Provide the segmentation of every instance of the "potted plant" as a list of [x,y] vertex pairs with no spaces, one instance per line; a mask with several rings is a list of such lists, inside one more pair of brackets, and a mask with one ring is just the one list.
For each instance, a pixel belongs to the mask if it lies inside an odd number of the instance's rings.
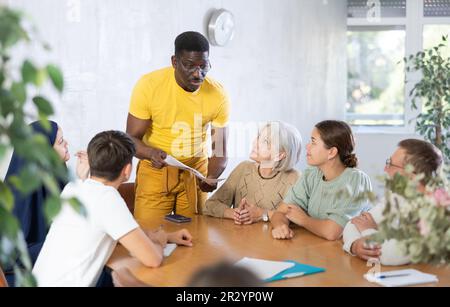
[[416,119],[416,131],[426,139],[435,145],[443,152],[446,162],[450,162],[450,147],[449,143],[450,139],[450,58],[444,56],[444,49],[448,44],[448,36],[444,36],[440,44],[432,48],[417,53],[404,58],[405,66],[407,72],[420,72],[422,77],[419,82],[415,84],[413,88],[409,94],[412,99],[412,109],[417,110],[422,101],[422,111]]
[[[58,92],[62,93],[64,85],[62,74],[58,67],[50,64],[39,68],[29,59],[19,59],[15,48],[26,48],[35,43],[40,43],[29,39],[35,30],[27,30],[24,25],[26,20],[24,14],[0,5],[0,160],[4,159],[8,150],[12,149],[27,162],[22,172],[8,182],[0,181],[0,267],[4,268],[13,266],[16,277],[16,285],[23,286],[35,286],[36,282],[31,273],[31,265],[22,232],[18,221],[12,213],[14,202],[14,198],[11,189],[12,185],[25,195],[40,186],[45,186],[51,195],[45,201],[45,215],[50,222],[59,212],[61,207],[60,190],[55,179],[67,179],[67,170],[50,145],[39,135],[33,134],[28,122],[39,119],[50,128],[47,118],[53,114],[52,103],[42,95],[34,95],[30,93],[39,93],[41,88],[49,81]],[[81,210],[81,204],[75,199],[68,200],[77,210]],[[35,112],[27,113],[33,104]],[[21,266],[15,265],[17,259],[21,261]],[[42,48],[49,49],[45,44],[41,43]]]

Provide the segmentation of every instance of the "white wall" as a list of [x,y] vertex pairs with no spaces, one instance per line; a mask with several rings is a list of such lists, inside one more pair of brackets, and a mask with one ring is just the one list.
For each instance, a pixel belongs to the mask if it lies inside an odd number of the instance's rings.
[[[306,142],[313,124],[325,118],[343,118],[346,91],[345,48],[346,11],[344,0],[325,1],[313,0],[240,0],[215,1],[199,0],[191,2],[179,0],[135,0],[131,1],[119,0],[13,0],[9,4],[23,9],[29,13],[37,24],[41,34],[54,48],[50,56],[38,55],[39,60],[47,59],[59,63],[65,72],[67,87],[61,101],[56,97],[58,111],[56,119],[62,126],[71,145],[71,152],[84,147],[94,134],[105,129],[120,129],[124,131],[130,93],[139,76],[157,68],[169,65],[173,49],[173,41],[177,34],[186,30],[194,30],[205,33],[208,17],[214,9],[225,7],[234,13],[237,26],[235,39],[225,48],[213,47],[210,54],[213,67],[210,75],[222,82],[229,93],[232,104],[231,121],[236,122],[283,120],[295,124],[300,130]],[[382,174],[384,163],[400,140],[412,136],[399,134],[356,134],[357,148],[361,168],[370,174],[376,187],[376,176]],[[236,133],[231,133],[230,152],[234,157],[230,162],[226,174],[240,161],[246,157],[251,136],[246,140],[238,142]],[[300,168],[306,166],[303,158]],[[3,170],[8,165],[4,161]]]
[[[313,0],[229,0],[225,1],[209,0],[184,1],[180,0],[41,0],[11,0],[10,5],[24,9],[36,21],[42,37],[54,48],[49,59],[61,65],[66,77],[66,90],[62,99],[58,99],[56,120],[60,123],[71,146],[71,153],[85,146],[95,133],[107,129],[125,129],[126,118],[130,94],[134,84],[140,76],[155,69],[169,65],[175,36],[188,29],[206,33],[206,22],[213,9],[224,8],[231,10],[236,18],[236,34],[231,44],[225,48],[213,47],[211,51],[212,70],[209,75],[223,83],[230,96],[232,104],[231,121],[241,121],[284,120],[297,125],[306,141],[314,123],[326,118],[343,118],[346,89],[346,62],[345,58],[346,2],[342,0],[323,1]],[[235,156],[231,161],[227,172],[248,154],[248,148],[236,144],[233,138],[230,146]],[[41,61],[45,56],[38,54]],[[304,157],[301,166],[305,166]]]
[[[229,93],[232,104],[231,121],[244,123],[276,119],[293,123],[299,128],[306,142],[313,124],[325,118],[343,118],[346,92],[346,59],[345,51],[346,9],[344,0],[244,0],[198,0],[189,2],[181,0],[40,0],[9,0],[10,5],[24,9],[38,25],[42,37],[52,45],[53,52],[46,56],[41,53],[33,53],[40,62],[50,60],[61,65],[66,76],[66,91],[63,97],[53,96],[58,103],[56,120],[61,124],[70,143],[71,153],[86,146],[93,134],[106,129],[125,129],[129,97],[134,84],[141,75],[158,68],[169,65],[173,49],[173,41],[176,35],[186,30],[194,30],[205,33],[208,17],[214,9],[225,7],[235,14],[237,30],[234,40],[225,48],[213,47],[210,54],[213,67],[210,75],[222,82]],[[360,168],[370,174],[376,188],[376,176],[382,174],[385,161],[390,155],[399,141],[414,136],[405,134],[365,134],[357,133],[356,137]],[[237,133],[231,133],[230,153],[234,155],[227,169],[226,174],[240,161],[246,157],[251,137],[243,141],[237,141]],[[4,173],[9,162],[3,161],[0,165],[0,175]],[[303,157],[300,168],[306,165]]]

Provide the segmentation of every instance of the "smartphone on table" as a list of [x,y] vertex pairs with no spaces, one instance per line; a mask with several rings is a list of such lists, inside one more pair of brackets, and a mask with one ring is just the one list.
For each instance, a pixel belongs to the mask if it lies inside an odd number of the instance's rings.
[[166,215],[165,218],[166,220],[177,223],[186,223],[191,222],[192,219],[188,217],[182,216],[184,215],[172,214],[168,214],[170,215]]

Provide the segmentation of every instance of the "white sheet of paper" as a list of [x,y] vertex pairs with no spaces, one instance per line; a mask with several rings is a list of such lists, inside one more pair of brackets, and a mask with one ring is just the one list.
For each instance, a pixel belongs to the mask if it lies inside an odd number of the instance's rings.
[[174,250],[176,249],[177,245],[178,244],[172,243],[168,243],[164,249],[164,257],[169,257]]
[[195,176],[209,184],[214,184],[224,180],[226,179],[212,179],[204,177],[200,172],[184,164],[176,159],[172,156],[171,155],[167,155],[166,159],[164,160],[168,165],[192,172]]
[[385,272],[381,272],[380,275],[388,276],[391,275],[402,275],[407,274],[407,276],[403,276],[387,278],[381,279],[377,278],[377,274],[365,274],[364,277],[370,282],[374,282],[386,287],[399,287],[419,284],[439,282],[436,276],[431,274],[427,274],[413,269],[406,269],[404,270],[398,270]]
[[278,261],[271,261],[259,259],[245,257],[234,264],[237,266],[242,267],[248,269],[256,274],[260,279],[264,280],[270,278],[279,273],[285,270],[294,266],[294,263]]

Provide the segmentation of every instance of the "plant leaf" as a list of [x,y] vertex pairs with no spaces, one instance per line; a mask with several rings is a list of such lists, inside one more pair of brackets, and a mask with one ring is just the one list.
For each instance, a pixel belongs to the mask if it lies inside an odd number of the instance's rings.
[[87,213],[86,209],[82,203],[76,198],[70,198],[69,200],[68,198],[69,205],[78,213],[82,216],[85,217],[87,217]]
[[20,229],[19,224],[17,220],[12,213],[8,212],[5,208],[0,207],[0,216],[2,217],[0,220],[0,232],[2,235],[7,237],[13,240],[15,240]]
[[61,209],[61,201],[60,201],[59,197],[52,196],[52,197],[46,199],[44,206],[44,210],[45,214],[48,224],[50,224],[60,211]]
[[46,99],[41,96],[37,96],[33,98],[33,101],[36,106],[38,109],[38,111],[46,116],[49,116],[53,114],[54,112],[50,102]]
[[64,88],[64,81],[62,73],[58,67],[50,64],[51,65],[47,65],[46,69],[49,76],[53,84],[57,90],[58,90],[61,94]]
[[36,84],[37,81],[38,71],[34,65],[28,60],[27,60],[23,62],[21,73],[22,71],[22,79],[24,83],[31,83]]
[[11,92],[16,99],[18,101],[22,104],[24,104],[26,100],[27,95],[25,86],[23,83],[19,82],[17,83],[13,83],[11,87]]
[[13,208],[14,204],[14,197],[12,193],[5,183],[2,181],[0,181],[0,204],[3,204],[4,208],[8,211],[11,212]]

